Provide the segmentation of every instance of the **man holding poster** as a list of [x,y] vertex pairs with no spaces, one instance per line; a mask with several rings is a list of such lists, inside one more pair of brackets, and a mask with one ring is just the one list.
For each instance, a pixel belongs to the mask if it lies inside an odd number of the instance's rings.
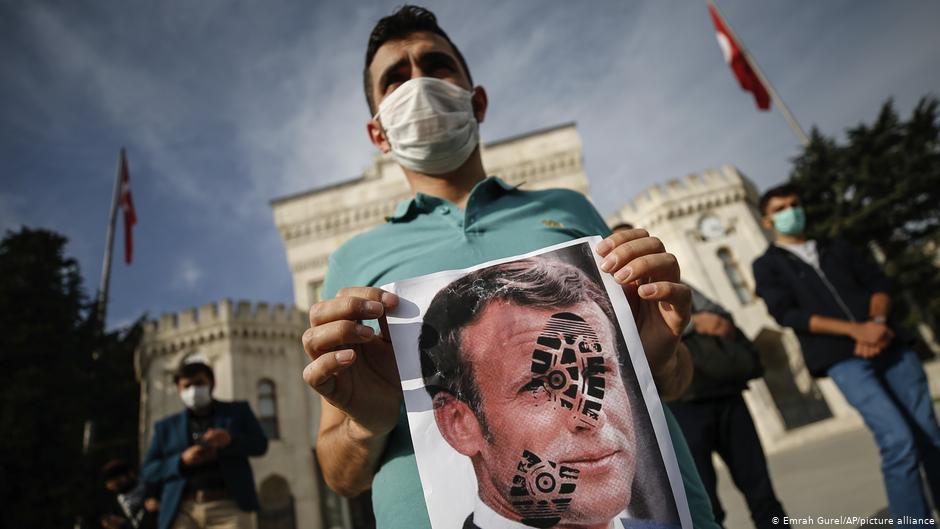
[[[658,401],[654,392],[645,396],[638,381],[644,374],[634,366],[611,301],[596,270],[588,243],[579,243],[536,256],[487,265],[460,276],[435,292],[435,279],[418,278],[385,287],[403,294],[406,303],[427,304],[416,343],[412,343],[411,321],[395,316],[408,310],[391,311],[388,322],[404,387],[414,386],[410,355],[419,357],[421,377],[430,400],[416,398],[409,390],[406,400],[419,470],[426,494],[432,526],[453,527],[451,510],[463,518],[463,528],[499,529],[519,527],[608,527],[679,528],[679,517],[666,466],[678,474],[672,454],[660,455],[646,400]],[[470,515],[458,512],[467,505],[466,488],[456,485],[459,480],[469,481],[474,501]],[[423,413],[431,414],[442,439],[421,434],[428,431]],[[466,465],[433,442],[445,444],[468,460],[473,470],[469,480]],[[446,475],[435,471],[434,466],[447,467]]]
[[[486,174],[480,158],[478,128],[487,111],[486,90],[473,84],[465,60],[428,10],[406,5],[377,24],[369,38],[363,81],[372,117],[367,126],[370,139],[380,151],[392,154],[401,166],[416,196],[401,203],[387,223],[352,239],[330,256],[323,301],[310,308],[311,327],[304,335],[303,344],[312,361],[304,370],[304,380],[321,395],[323,407],[316,455],[327,483],[341,494],[354,495],[371,488],[379,528],[430,528],[406,416],[402,409],[402,389],[389,336],[359,322],[384,318],[385,312],[398,304],[398,297],[374,286],[443,270],[459,269],[587,236],[611,233],[600,216],[583,195],[568,190],[522,191]],[[691,295],[679,281],[678,261],[642,229],[613,234],[596,246],[604,262],[602,269],[623,286],[629,300],[657,388],[665,398],[678,396],[688,384],[692,365],[687,351],[679,346],[679,337],[689,321]],[[695,527],[717,529],[705,492],[678,427],[667,412],[666,417]]]

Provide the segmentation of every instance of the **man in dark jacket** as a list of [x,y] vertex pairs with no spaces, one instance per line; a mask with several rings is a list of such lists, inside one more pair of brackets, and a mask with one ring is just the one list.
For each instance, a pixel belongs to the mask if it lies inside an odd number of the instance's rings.
[[227,402],[214,400],[211,395],[214,385],[214,374],[207,364],[195,362],[182,365],[174,378],[186,409],[156,423],[152,440],[144,460],[142,474],[146,481],[162,485],[163,491],[159,519],[159,529],[231,529],[249,529],[255,526],[252,511],[260,509],[248,457],[264,455],[268,442],[259,423],[247,403],[243,401]]
[[683,340],[693,357],[694,373],[692,384],[680,400],[668,403],[681,427],[711,501],[713,511],[719,524],[723,522],[725,514],[717,494],[717,482],[712,456],[716,451],[727,465],[734,483],[745,497],[755,526],[759,529],[788,526],[784,521],[785,513],[773,490],[764,453],[751,416],[742,396],[749,380],[761,376],[763,371],[756,349],[735,325],[732,316],[723,308],[693,288],[692,320]]
[[940,432],[933,409],[925,373],[908,340],[890,318],[890,284],[880,269],[861,253],[842,240],[809,240],[805,234],[805,216],[797,189],[788,185],[770,189],[761,197],[760,208],[764,227],[775,232],[775,241],[753,265],[757,294],[764,299],[769,311],[781,325],[793,328],[799,338],[806,365],[813,377],[829,376],[861,415],[873,433],[881,453],[883,475],[891,514],[904,526],[914,525],[911,520],[930,518],[920,476],[920,466],[924,468],[935,503],[940,500]]

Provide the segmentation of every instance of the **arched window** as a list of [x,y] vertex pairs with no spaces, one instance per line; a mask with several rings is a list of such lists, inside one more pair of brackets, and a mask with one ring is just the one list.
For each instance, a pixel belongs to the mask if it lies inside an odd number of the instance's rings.
[[293,496],[288,483],[285,478],[278,475],[271,475],[264,479],[260,484],[258,497],[260,505],[260,509],[257,514],[258,529],[293,529],[297,527]]
[[279,434],[277,415],[277,404],[275,388],[273,381],[266,379],[262,379],[258,384],[259,420],[263,430],[269,439],[279,439]]
[[753,296],[744,278],[738,265],[729,249],[725,248],[721,248],[717,250],[717,255],[722,262],[724,271],[731,285],[741,304],[745,304],[749,303],[753,300]]

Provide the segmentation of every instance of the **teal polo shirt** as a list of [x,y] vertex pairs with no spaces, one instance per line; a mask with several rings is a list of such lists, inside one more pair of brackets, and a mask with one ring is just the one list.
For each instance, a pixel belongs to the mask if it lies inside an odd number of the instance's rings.
[[[330,256],[323,294],[324,299],[332,299],[341,288],[355,286],[377,286],[400,280],[446,270],[461,269],[489,261],[525,253],[586,236],[611,234],[609,228],[591,203],[579,192],[561,189],[523,191],[491,176],[476,185],[471,192],[464,211],[448,200],[421,193],[400,203],[386,223],[351,239]],[[390,436],[372,484],[373,507],[379,529],[410,529],[430,527],[404,407],[399,421]],[[695,528],[717,529],[710,503],[680,428],[668,409],[664,409]]]

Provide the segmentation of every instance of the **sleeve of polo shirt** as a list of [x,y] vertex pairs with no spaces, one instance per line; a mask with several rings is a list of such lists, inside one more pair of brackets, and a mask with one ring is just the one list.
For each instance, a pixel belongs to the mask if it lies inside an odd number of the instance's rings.
[[770,313],[781,326],[789,327],[798,332],[809,332],[809,321],[813,314],[809,311],[799,307],[791,292],[795,286],[786,284],[774,268],[770,257],[764,255],[753,262],[752,269],[756,283],[755,288],[757,295],[763,299]]
[[[321,292],[321,300],[333,299],[341,289],[348,287],[373,286],[363,282],[356,276],[355,272],[358,268],[352,265],[348,260],[355,259],[355,252],[350,252],[347,246],[343,246],[329,255],[327,272]],[[380,328],[378,320],[366,320],[361,323],[372,327],[374,331],[379,332]],[[318,300],[311,300],[312,304]]]
[[721,529],[715,519],[710,500],[700,477],[681,429],[668,407],[663,406],[663,410],[682,479],[692,521],[694,529]]
[[606,238],[612,233],[611,229],[592,203],[587,197],[583,197],[584,201],[584,206],[587,211],[585,216],[589,226],[596,230],[596,233],[601,236]]
[[[343,262],[345,253],[342,247],[329,255],[327,267],[327,271],[321,293],[321,299],[326,300],[334,298],[340,289],[353,285],[349,284],[351,278],[345,275],[351,267],[344,266]],[[310,300],[314,303],[318,300]]]

